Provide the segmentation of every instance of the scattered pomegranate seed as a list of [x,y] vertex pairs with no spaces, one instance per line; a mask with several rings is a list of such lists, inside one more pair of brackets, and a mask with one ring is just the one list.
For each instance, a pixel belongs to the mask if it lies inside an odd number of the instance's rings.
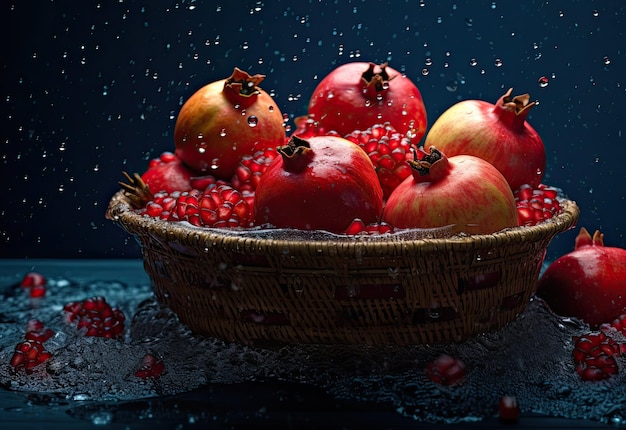
[[44,323],[36,319],[31,319],[27,324],[25,339],[29,341],[44,342],[56,334],[52,329],[45,327]]
[[499,410],[499,420],[506,422],[514,422],[518,421],[520,414],[520,408],[517,399],[513,396],[504,395],[500,398],[499,403],[498,412]]
[[164,371],[164,365],[163,360],[152,354],[148,353],[142,358],[139,369],[135,371],[135,376],[139,378],[159,378]]
[[25,275],[20,284],[21,287],[29,290],[29,296],[32,298],[37,298],[44,297],[46,293],[46,278],[42,274],[35,272],[30,272]]
[[558,193],[556,189],[543,184],[540,184],[535,190],[527,184],[522,186],[514,192],[515,199],[518,212],[518,222],[520,226],[532,226],[551,218],[560,213],[562,209],[557,199]]
[[16,345],[15,351],[9,364],[17,370],[23,370],[30,374],[35,367],[47,361],[51,357],[51,353],[46,350],[42,342],[34,340],[25,340]]
[[413,158],[413,152],[411,140],[401,133],[395,130],[389,123],[385,123],[372,126],[366,130],[356,130],[344,137],[357,144],[367,152],[376,169],[383,192],[383,197],[387,198],[396,187],[407,177],[411,174],[411,168],[406,161]]
[[98,296],[78,302],[70,302],[64,306],[64,310],[67,314],[68,321],[72,323],[76,323],[78,330],[82,329],[86,330],[85,335],[89,336],[111,338],[118,338],[123,335],[125,316],[119,309],[113,308],[107,303],[104,297]]
[[442,353],[438,358],[429,363],[426,369],[426,375],[428,379],[435,383],[447,386],[461,385],[464,381],[465,375],[465,365],[461,360]]
[[592,332],[579,336],[573,337],[574,343],[574,348],[572,352],[572,356],[577,372],[583,381],[594,381],[606,379],[618,373],[618,369],[617,362],[615,357],[623,353],[622,349],[616,341],[602,332]]
[[394,230],[392,226],[384,222],[378,223],[374,223],[367,225],[359,218],[355,218],[345,231],[344,234],[349,235],[372,235],[389,233],[393,233]]

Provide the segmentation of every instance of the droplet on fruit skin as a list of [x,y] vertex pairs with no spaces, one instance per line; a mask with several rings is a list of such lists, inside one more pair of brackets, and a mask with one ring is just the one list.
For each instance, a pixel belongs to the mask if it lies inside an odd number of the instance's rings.
[[222,128],[219,134],[221,137],[225,137],[226,135],[226,129],[223,128],[223,130]]
[[256,127],[258,123],[258,118],[255,116],[252,115],[248,117],[247,121],[249,126],[252,127]]

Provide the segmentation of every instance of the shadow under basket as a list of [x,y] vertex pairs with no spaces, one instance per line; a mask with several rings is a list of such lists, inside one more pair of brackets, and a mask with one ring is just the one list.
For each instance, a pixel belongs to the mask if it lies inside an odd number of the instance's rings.
[[483,332],[499,328],[511,321],[525,309],[535,291],[547,247],[554,236],[573,227],[577,222],[579,210],[574,201],[560,199],[562,212],[557,216],[536,226],[509,229],[493,234],[430,238],[341,237],[321,240],[317,235],[295,237],[251,231],[232,233],[225,230],[194,227],[189,224],[169,222],[142,216],[134,211],[121,190],[111,200],[106,216],[140,241],[146,273],[151,279],[157,299],[176,313],[181,321],[196,333],[219,338],[225,341],[265,347],[297,343],[394,345],[437,344],[461,341]]

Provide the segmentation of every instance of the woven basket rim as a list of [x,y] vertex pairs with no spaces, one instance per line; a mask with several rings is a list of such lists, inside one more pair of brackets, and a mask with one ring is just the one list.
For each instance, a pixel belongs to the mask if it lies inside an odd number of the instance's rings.
[[246,242],[246,247],[272,244],[292,247],[300,245],[313,246],[323,246],[329,243],[331,238],[337,240],[343,245],[358,244],[367,248],[386,248],[391,245],[400,243],[407,245],[440,249],[466,249],[480,243],[482,247],[502,246],[510,242],[530,242],[545,238],[551,238],[557,234],[575,227],[579,214],[579,209],[575,201],[564,198],[558,198],[562,209],[558,215],[535,226],[524,226],[506,229],[489,234],[458,235],[442,237],[431,237],[409,238],[383,235],[377,236],[357,235],[353,236],[328,234],[326,239],[307,239],[300,230],[295,237],[260,237],[260,233],[269,231],[269,229],[260,230],[250,229],[241,230],[221,228],[197,227],[185,222],[172,222],[141,215],[135,212],[123,190],[119,190],[111,199],[106,214],[106,218],[115,222],[130,234],[147,234],[164,239],[178,239],[187,242],[189,237],[193,236],[193,243],[225,241],[236,246],[240,242]]

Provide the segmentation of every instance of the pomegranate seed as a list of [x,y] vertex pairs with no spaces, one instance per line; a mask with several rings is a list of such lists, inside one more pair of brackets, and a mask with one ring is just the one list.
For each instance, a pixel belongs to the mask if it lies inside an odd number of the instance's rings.
[[82,329],[86,330],[85,335],[90,336],[112,338],[118,338],[123,335],[125,316],[120,310],[112,308],[106,301],[104,297],[99,297],[88,298],[80,302],[72,302],[68,303],[64,306],[64,310],[67,314],[68,322],[72,322],[76,323],[78,330]]
[[139,378],[159,378],[164,371],[164,365],[163,360],[152,354],[148,353],[142,358],[139,369],[135,371],[135,376]]
[[499,403],[498,412],[499,410],[499,419],[505,422],[515,422],[519,419],[520,413],[520,408],[517,399],[513,396],[509,396],[505,395],[500,398]]
[[558,194],[557,189],[541,184],[534,190],[530,185],[526,184],[517,189],[514,193],[518,214],[518,224],[521,226],[532,226],[551,218],[560,212],[561,208],[556,198]]
[[462,361],[446,354],[442,354],[436,359],[429,363],[426,369],[426,375],[428,379],[435,383],[448,386],[460,385],[464,382],[465,374],[465,366]]
[[411,174],[411,170],[406,161],[413,158],[413,153],[411,141],[404,135],[396,131],[389,123],[375,125],[366,130],[356,130],[344,137],[360,146],[367,152],[370,159],[376,168],[383,192],[385,198],[407,177]]

